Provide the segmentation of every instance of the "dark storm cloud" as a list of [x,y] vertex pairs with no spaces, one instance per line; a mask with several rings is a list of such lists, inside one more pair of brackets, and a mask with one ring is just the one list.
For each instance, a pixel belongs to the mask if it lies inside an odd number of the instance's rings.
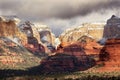
[[[3,15],[4,13],[6,14],[10,11],[14,13],[19,16],[24,17],[30,17],[31,15],[31,19],[38,18],[38,19],[45,18],[49,18],[53,17],[58,18],[71,18],[77,16],[84,16],[92,12],[96,12],[96,11],[98,12],[102,10],[103,12],[106,9],[119,8],[120,6],[120,0],[4,0],[0,1],[0,9]],[[8,14],[9,16],[9,13]]]
[[60,13],[62,14],[59,14],[55,17],[64,18],[69,18],[77,16],[84,16],[91,13],[92,12],[101,12],[101,11],[105,12],[105,10],[110,9],[110,10],[115,9],[120,9],[120,0],[108,0],[105,2],[101,0],[101,2],[97,3],[95,3],[95,4],[91,2],[91,3],[86,4],[82,5],[79,5],[79,8],[75,11],[70,10],[73,8],[71,6],[71,8],[66,6],[66,8]]
[[0,0],[0,15],[15,15],[21,18],[22,19],[29,20],[35,22],[46,22],[44,23],[51,27],[52,31],[57,34],[61,33],[63,30],[72,26],[77,26],[84,22],[95,21],[99,21],[108,19],[112,14],[116,14],[117,12],[119,15],[120,5],[120,0]]

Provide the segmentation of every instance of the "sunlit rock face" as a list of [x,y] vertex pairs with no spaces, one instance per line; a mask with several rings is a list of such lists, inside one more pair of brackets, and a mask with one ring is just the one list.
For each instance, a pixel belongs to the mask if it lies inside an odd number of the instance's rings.
[[106,42],[105,46],[103,48],[100,53],[100,60],[103,61],[104,61],[105,65],[103,68],[104,70],[113,71],[119,71],[120,69],[119,65],[120,67],[120,49],[119,51],[120,47],[120,39],[111,38],[113,39],[108,39]]
[[20,43],[24,44],[27,43],[27,38],[25,34],[21,32],[16,24],[16,21],[13,19],[9,19],[9,20],[3,17],[1,18],[2,20],[0,22],[0,29],[1,27],[0,32],[0,36],[3,37],[7,37],[16,42],[17,43],[22,44]]
[[80,41],[83,45],[84,43],[84,51],[85,51],[87,55],[97,55],[95,56],[99,55],[100,52],[102,47],[104,47],[97,42],[97,41],[92,38],[88,36],[83,36],[79,39],[79,43]]
[[106,24],[102,23],[87,23],[85,24],[84,24],[78,27],[74,28],[72,28],[68,29],[61,34],[59,38],[60,38],[61,42],[71,42],[78,41],[82,36],[87,35],[85,36],[90,36],[97,41],[98,41],[102,38],[103,34],[104,25]]
[[111,18],[107,20],[107,23],[104,28],[104,32],[103,37],[108,39],[111,38],[120,38],[120,18],[114,15],[113,14]]
[[[99,43],[95,42],[97,41],[92,38],[88,36],[82,36],[78,41],[74,42],[61,42],[57,49],[58,52],[68,53],[72,53],[71,54],[75,52],[77,54],[78,53],[79,55],[79,52],[83,51],[88,55],[99,55],[100,52],[103,46],[102,47]],[[69,45],[74,45],[73,48],[70,48]],[[70,51],[65,51],[67,50],[66,49],[69,50]],[[65,49],[63,48],[67,48]]]

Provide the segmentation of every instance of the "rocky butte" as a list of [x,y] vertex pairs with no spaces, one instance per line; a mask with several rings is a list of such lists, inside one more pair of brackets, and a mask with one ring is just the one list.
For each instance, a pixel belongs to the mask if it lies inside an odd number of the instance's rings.
[[105,25],[104,30],[103,37],[108,39],[113,38],[120,38],[120,18],[114,15],[113,14],[111,18],[107,20],[107,24]]
[[108,71],[119,71],[120,69],[120,57],[119,59],[120,55],[120,49],[119,51],[120,47],[120,34],[119,36],[120,32],[120,26],[119,28],[120,24],[120,18],[115,16],[116,15],[112,15],[112,17],[111,18],[107,20],[107,23],[105,27],[104,28],[104,32],[103,37],[106,38],[105,44],[100,53],[100,60],[104,62],[105,63],[105,67],[104,67],[100,70],[103,71],[101,70],[105,71],[103,70]]

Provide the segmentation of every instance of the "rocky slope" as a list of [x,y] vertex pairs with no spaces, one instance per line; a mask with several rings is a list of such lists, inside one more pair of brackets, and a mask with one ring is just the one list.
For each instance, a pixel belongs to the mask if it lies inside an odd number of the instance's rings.
[[40,59],[35,56],[31,53],[25,48],[15,43],[11,40],[8,38],[3,37],[1,38],[0,39],[0,69],[24,69],[29,67],[38,65],[40,60]]
[[70,42],[77,41],[83,36],[89,36],[98,41],[99,40],[102,38],[103,34],[104,25],[106,24],[102,23],[87,23],[85,24],[84,24],[78,27],[70,29],[67,30],[60,35],[60,38],[61,42]]

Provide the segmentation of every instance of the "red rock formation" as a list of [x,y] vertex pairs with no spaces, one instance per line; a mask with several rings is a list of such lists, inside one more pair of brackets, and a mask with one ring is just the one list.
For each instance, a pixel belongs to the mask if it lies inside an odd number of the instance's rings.
[[85,70],[95,65],[95,60],[88,57],[84,51],[83,44],[79,42],[69,42],[67,43],[61,43],[61,44],[58,49],[56,54],[49,56],[44,60],[42,60],[41,65],[43,66],[42,68],[44,69],[43,72],[57,72],[61,71],[61,72],[65,71],[69,71],[82,70],[80,71]]
[[[99,44],[93,39],[89,37],[85,36],[84,36],[80,38],[78,42],[63,42],[59,45],[58,50],[58,51],[65,52],[66,52],[68,51],[63,50],[65,49],[63,48],[68,48],[69,45],[73,46],[72,45],[75,47],[72,49],[71,48],[67,50],[70,50],[68,52],[70,52],[71,52],[71,53],[75,51],[81,52],[80,48],[81,49],[85,49],[84,50],[87,55],[99,55],[100,52],[103,46],[102,46]],[[74,48],[76,47],[78,47],[78,48]],[[76,49],[77,49],[78,50],[76,50]]]
[[30,51],[33,53],[38,53],[36,54],[40,53],[43,53],[43,55],[45,51],[45,47],[43,45],[39,44],[26,44],[25,47]]
[[77,57],[81,55],[84,55],[85,54],[81,43],[79,42],[69,42],[67,43],[61,43],[58,48],[57,52],[58,52],[66,54],[73,55]]
[[[20,28],[22,32],[25,33],[27,37],[27,43],[24,45],[28,50],[31,51],[32,53],[44,53],[45,52],[45,49],[44,46],[40,42],[38,39],[39,37],[37,38],[35,35],[35,34],[33,34],[33,32],[35,33],[35,32],[33,31],[32,26],[34,26],[32,23],[29,22],[29,21],[27,21],[24,24],[20,25]],[[38,32],[36,32],[37,34]],[[35,36],[35,37],[34,36]]]
[[104,61],[105,65],[103,68],[103,70],[112,71],[119,71],[120,69],[120,49],[119,51],[120,47],[120,39],[108,39],[105,45],[101,51],[100,56],[100,60]]
[[78,58],[78,55],[77,57],[70,54],[71,55],[61,53],[57,53],[57,54],[50,56],[49,56],[41,61],[41,68],[40,66],[41,72],[46,73],[61,72],[69,72],[73,71],[80,70],[80,71],[85,70],[95,65],[95,61],[94,60],[89,58],[86,56],[82,56]]

